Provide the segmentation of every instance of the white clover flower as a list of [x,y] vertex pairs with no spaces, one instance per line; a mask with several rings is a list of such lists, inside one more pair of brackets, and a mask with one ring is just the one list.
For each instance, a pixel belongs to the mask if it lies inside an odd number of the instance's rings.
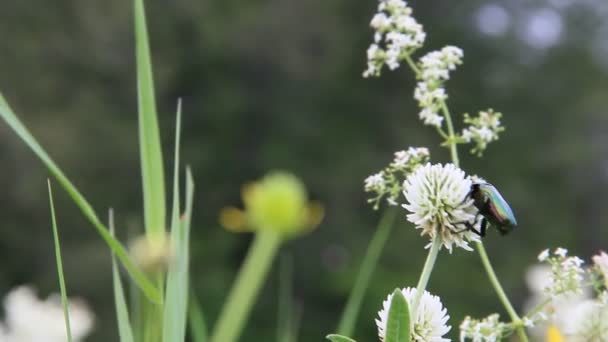
[[499,314],[493,314],[481,320],[473,319],[468,315],[460,325],[460,341],[463,342],[467,340],[471,340],[474,342],[497,342],[501,340],[503,332],[508,325],[499,321]]
[[481,155],[489,143],[498,140],[500,132],[504,131],[504,127],[501,124],[500,118],[502,117],[502,113],[494,112],[491,108],[486,111],[480,111],[478,117],[472,117],[467,113],[464,114],[464,122],[469,125],[468,127],[463,129],[460,137],[466,142],[474,142],[475,146],[470,152],[476,154]]
[[[431,294],[425,290],[422,296],[413,322],[411,334],[411,340],[417,342],[449,342],[450,340],[442,337],[452,329],[447,323],[449,316],[439,297]],[[392,292],[383,303],[383,308],[378,312],[379,317],[376,321],[378,329],[378,334],[381,341],[385,340],[388,315],[393,296]],[[408,303],[412,303],[417,291],[415,288],[404,288],[401,290]]]
[[367,68],[363,73],[363,77],[379,76],[383,65],[386,65],[389,69],[394,70],[400,66],[400,62],[404,60],[412,53],[423,45],[426,35],[422,26],[412,16],[412,12],[411,8],[407,6],[406,2],[401,0],[380,0],[378,7],[378,12],[375,14],[370,22],[370,26],[375,30],[374,37],[374,53],[370,55],[368,48],[368,59]]
[[[5,315],[5,329],[0,333],[1,341],[16,342],[28,341],[62,342],[67,341],[64,319],[63,307],[59,295],[53,295],[45,300],[39,300],[31,287],[22,286],[12,290],[4,299]],[[75,342],[83,340],[91,331],[93,327],[94,316],[82,300],[69,300],[69,309],[72,338]]]
[[596,268],[599,272],[604,280],[604,285],[607,289],[608,287],[608,256],[605,252],[601,252],[601,253],[592,257],[592,259],[594,263]]
[[[414,223],[417,229],[422,229],[421,235],[428,235],[432,239],[439,234],[442,241],[442,245],[451,252],[453,245],[470,251],[473,249],[468,245],[468,241],[479,241],[479,236],[467,229],[464,223],[473,223],[478,212],[471,199],[467,199],[472,183],[462,170],[451,164],[442,165],[438,164],[427,164],[416,169],[403,183],[403,192],[407,202],[403,207],[411,213],[407,215],[408,221]],[[473,224],[478,228],[479,220]]]

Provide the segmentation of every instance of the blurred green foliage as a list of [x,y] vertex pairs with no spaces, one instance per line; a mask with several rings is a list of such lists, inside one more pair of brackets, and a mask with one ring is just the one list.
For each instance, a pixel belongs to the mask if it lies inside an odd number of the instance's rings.
[[[264,1],[208,0],[147,1],[147,8],[164,154],[171,155],[176,98],[184,99],[183,160],[191,165],[198,187],[192,234],[192,278],[207,318],[214,321],[251,238],[226,232],[217,224],[217,214],[224,205],[238,204],[241,184],[274,169],[286,169],[302,177],[312,195],[326,205],[326,218],[317,231],[285,246],[294,257],[294,296],[302,310],[301,341],[318,341],[333,331],[379,216],[366,203],[361,180],[390,162],[394,151],[411,146],[429,146],[434,162],[449,161],[433,130],[418,123],[413,95],[414,77],[403,68],[371,80],[362,79],[366,48],[373,37],[368,25],[377,1],[268,0]],[[524,273],[542,248],[562,246],[585,258],[608,245],[608,213],[605,193],[608,189],[608,48],[605,3],[591,0],[572,6],[568,1],[496,2],[508,15],[508,29],[501,35],[484,35],[477,24],[483,1],[410,1],[415,14],[429,35],[428,50],[452,43],[465,49],[465,61],[447,85],[453,114],[493,107],[503,113],[507,130],[500,141],[490,146],[482,160],[461,151],[463,169],[493,182],[514,208],[520,227],[506,238],[490,233],[485,243],[505,288],[519,307],[527,296]],[[4,2],[0,7],[0,89],[26,124],[100,212],[111,206],[116,210],[117,233],[124,241],[144,230],[137,142],[137,105],[134,50],[130,2],[118,1],[24,1]],[[51,227],[46,196],[45,169],[5,125],[0,125],[0,162],[3,167],[0,202],[0,294],[21,283],[34,283],[44,295],[57,291]],[[62,247],[69,294],[85,297],[99,317],[92,341],[116,340],[109,251],[65,195],[56,191],[56,211],[62,227]],[[452,317],[453,334],[464,315],[482,316],[501,309],[475,254],[459,250],[450,255],[441,252],[428,289],[441,296]],[[360,340],[376,340],[374,318],[385,296],[397,286],[414,286],[425,258],[424,241],[403,218],[384,253],[363,306],[356,337]],[[275,271],[260,298],[245,335],[247,341],[271,341],[276,331],[278,276]],[[560,40],[547,48],[535,45],[525,36],[536,34],[529,21],[548,10],[559,17]]]

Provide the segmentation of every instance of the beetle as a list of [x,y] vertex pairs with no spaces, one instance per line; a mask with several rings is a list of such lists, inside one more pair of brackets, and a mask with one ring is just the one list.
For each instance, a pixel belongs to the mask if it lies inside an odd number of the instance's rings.
[[485,236],[488,224],[492,225],[503,235],[507,234],[517,226],[517,222],[512,210],[507,202],[493,185],[489,183],[473,183],[469,192],[465,198],[465,202],[469,198],[473,199],[473,205],[479,210],[473,222],[477,222],[479,215],[483,216],[479,231],[476,230],[470,222],[465,222],[466,229],[471,231],[482,237]]

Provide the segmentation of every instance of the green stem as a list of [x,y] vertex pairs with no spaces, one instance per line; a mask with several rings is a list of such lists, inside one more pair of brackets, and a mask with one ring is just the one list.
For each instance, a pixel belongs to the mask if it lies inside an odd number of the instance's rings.
[[415,322],[415,316],[414,316],[417,311],[420,300],[426,288],[429,279],[433,269],[438,254],[440,250],[441,244],[441,235],[436,235],[433,241],[423,268],[423,270],[418,283],[416,292],[411,309],[411,322]]
[[546,299],[537,305],[531,310],[525,316],[531,319],[534,315],[540,311],[548,304],[552,301],[552,298],[548,298]]
[[[516,312],[505,293],[498,279],[490,262],[482,242],[478,241],[476,245],[479,254],[487,274],[500,300],[507,311],[515,327],[521,342],[529,342],[523,326],[521,323],[521,319]],[[448,139],[452,161],[455,166],[459,167],[459,161],[457,147],[455,140],[456,137],[450,113],[445,101],[441,101],[441,107],[445,118],[448,131],[449,139]]]
[[244,323],[252,308],[255,299],[268,272],[282,239],[280,235],[273,231],[262,230],[257,232],[254,241],[242,266],[226,303],[223,308],[213,333],[212,342],[232,342],[238,339],[243,328]]
[[373,272],[376,266],[381,253],[388,239],[396,217],[397,211],[395,207],[389,207],[384,213],[380,221],[372,239],[368,247],[354,285],[343,312],[337,330],[338,334],[346,336],[352,336],[358,314],[364,294],[369,284]]

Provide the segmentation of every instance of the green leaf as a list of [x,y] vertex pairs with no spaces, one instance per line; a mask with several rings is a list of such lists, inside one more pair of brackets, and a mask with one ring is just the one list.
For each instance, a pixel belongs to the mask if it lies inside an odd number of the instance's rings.
[[401,290],[395,289],[392,295],[392,299],[388,314],[386,331],[385,342],[410,342],[410,317],[408,304]]
[[190,177],[187,181],[187,208],[183,219],[180,219],[179,188],[179,153],[181,121],[181,102],[178,102],[178,106],[176,118],[174,182],[173,183],[173,207],[171,229],[171,237],[172,249],[175,253],[174,258],[169,266],[167,277],[166,300],[164,309],[163,330],[163,341],[167,342],[180,341],[184,341],[186,332],[188,305],[188,289],[189,279],[188,275],[189,257],[189,237],[190,223],[189,218],[191,213],[193,184]]
[[341,317],[337,330],[340,335],[351,335],[353,334],[356,321],[365,292],[368,287],[372,274],[375,269],[384,246],[389,236],[395,220],[397,211],[391,207],[386,210],[381,219],[370,243],[368,247],[355,282]]
[[54,244],[55,246],[56,261],[62,302],[64,314],[64,318],[66,327],[66,333],[68,340],[68,342],[72,342],[72,337],[70,325],[69,312],[68,300],[62,262],[61,251],[56,218],[53,199],[51,185],[50,180],[47,180],[52,223]]
[[295,334],[293,331],[293,313],[294,307],[292,297],[292,290],[293,286],[292,282],[293,274],[293,261],[290,254],[284,253],[280,258],[279,283],[279,301],[277,323],[277,342],[292,342]]
[[159,131],[150,53],[143,0],[134,0],[136,54],[138,93],[139,140],[143,189],[145,225],[147,233],[160,233],[165,231],[165,183],[160,134]]
[[0,93],[0,116],[39,158],[72,199],[109,247],[114,252],[129,274],[150,300],[154,302],[160,302],[162,299],[158,290],[155,286],[139,268],[133,263],[125,249],[120,242],[112,237],[105,225],[100,221],[92,207],[84,197],[65,175],[40,145],[14,113],[2,95]]
[[189,319],[190,331],[191,337],[193,342],[207,342],[208,338],[208,331],[202,309],[193,291],[191,291],[189,303]]
[[331,334],[326,336],[327,339],[333,342],[356,342],[356,341],[348,337],[336,334]]
[[[120,342],[134,342],[133,332],[129,318],[129,314],[126,302],[125,295],[116,260],[115,254],[112,252],[112,263],[113,287],[116,311]],[[114,234],[114,224],[113,211],[110,209],[109,218],[109,225],[111,233]]]

